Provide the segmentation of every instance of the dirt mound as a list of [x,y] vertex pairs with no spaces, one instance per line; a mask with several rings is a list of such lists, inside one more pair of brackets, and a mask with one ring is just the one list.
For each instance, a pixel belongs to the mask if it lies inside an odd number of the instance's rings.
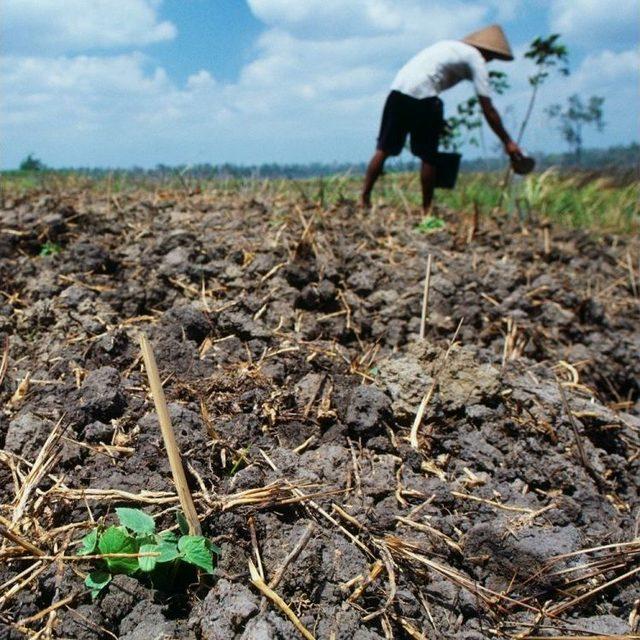
[[476,348],[466,346],[454,350],[450,357],[446,357],[446,351],[426,341],[421,341],[408,344],[401,352],[379,362],[376,384],[380,385],[392,399],[393,412],[397,419],[409,418],[413,420],[425,393],[435,381],[438,386],[438,393],[432,402],[436,405],[453,411],[476,406],[497,396],[500,390],[500,375],[498,369],[489,363],[481,364],[475,357]]
[[[314,638],[372,640],[386,638],[471,638],[630,633],[638,622],[640,421],[640,307],[627,256],[638,256],[638,242],[555,230],[546,254],[541,233],[504,220],[485,219],[471,242],[464,222],[451,213],[446,231],[421,236],[405,214],[385,209],[362,215],[347,203],[326,212],[265,191],[259,196],[217,191],[194,195],[156,191],[110,195],[88,190],[4,197],[0,214],[0,532],[10,532],[0,548],[0,637],[21,638],[47,627],[59,638],[96,638],[289,639],[299,633],[281,609],[264,600],[248,579],[250,558]],[[139,506],[156,516],[159,527],[173,526],[177,500],[138,349],[138,331],[148,334],[159,365],[170,412],[204,531],[223,550],[216,575],[175,594],[156,591],[134,578],[119,575],[94,603],[79,577],[91,564],[76,558],[77,542],[100,517],[111,524],[115,506]],[[425,341],[419,339],[424,270],[429,253],[433,261]],[[408,434],[423,397],[430,392],[414,449]],[[43,561],[31,556],[24,541],[47,553]]]

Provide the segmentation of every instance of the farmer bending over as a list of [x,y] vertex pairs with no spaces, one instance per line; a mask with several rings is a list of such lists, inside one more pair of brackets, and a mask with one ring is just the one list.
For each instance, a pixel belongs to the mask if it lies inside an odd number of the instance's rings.
[[423,50],[410,60],[398,73],[393,82],[384,107],[376,151],[367,167],[361,199],[363,207],[370,207],[370,195],[376,181],[382,173],[386,157],[400,155],[408,133],[411,139],[411,152],[421,159],[421,181],[424,213],[428,215],[432,203],[435,180],[435,163],[439,139],[444,123],[442,102],[438,95],[463,80],[472,80],[483,112],[489,125],[502,142],[506,152],[512,159],[522,159],[522,152],[506,131],[499,115],[491,102],[489,78],[486,62],[496,59],[512,61],[513,53],[501,27],[494,25],[468,35],[462,41],[450,40],[441,41]]

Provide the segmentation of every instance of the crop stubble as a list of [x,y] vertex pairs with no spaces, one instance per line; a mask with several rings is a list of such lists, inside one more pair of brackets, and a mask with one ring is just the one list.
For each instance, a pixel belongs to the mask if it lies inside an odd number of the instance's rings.
[[[411,211],[383,208],[362,214],[347,202],[327,210],[280,195],[143,191],[108,196],[87,189],[3,196],[0,236],[0,332],[4,335],[0,371],[0,521],[5,540],[0,552],[0,624],[6,637],[147,638],[159,633],[182,638],[291,638],[305,632],[316,638],[470,638],[631,633],[638,619],[638,521],[640,322],[636,239],[590,237],[585,233],[520,227],[501,219],[466,219],[447,213],[448,229],[428,236],[414,232]],[[104,597],[92,604],[81,581],[89,566],[74,554],[74,544],[99,517],[110,521],[117,505],[141,506],[168,527],[179,504],[137,345],[140,330],[150,337],[203,531],[224,549],[216,577],[179,594],[157,594],[133,579],[118,575]],[[425,267],[430,256],[428,307],[421,329]],[[47,241],[62,249],[53,255],[38,255]],[[423,412],[413,444],[408,439],[418,411]]]

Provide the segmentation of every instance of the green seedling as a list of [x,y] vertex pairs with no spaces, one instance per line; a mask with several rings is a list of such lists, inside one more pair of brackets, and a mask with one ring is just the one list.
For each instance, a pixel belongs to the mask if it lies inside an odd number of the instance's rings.
[[420,232],[427,233],[432,233],[444,228],[446,223],[443,219],[436,216],[429,215],[422,220],[417,227]]
[[169,586],[179,581],[180,575],[187,573],[195,567],[209,574],[213,573],[216,556],[220,554],[220,549],[205,537],[188,535],[188,527],[183,515],[178,512],[178,525],[182,536],[168,530],[156,534],[154,518],[140,510],[129,508],[117,508],[116,512],[120,522],[120,526],[96,527],[82,539],[78,555],[93,556],[100,565],[86,577],[85,584],[95,599],[116,574],[132,575],[141,578],[148,577],[155,587]]
[[233,461],[233,465],[229,473],[230,477],[234,475],[242,468],[248,464],[248,460],[247,455],[249,453],[250,447],[242,449],[238,452],[238,458]]
[[53,242],[47,241],[41,247],[39,255],[44,257],[45,256],[58,255],[63,249],[57,244]]

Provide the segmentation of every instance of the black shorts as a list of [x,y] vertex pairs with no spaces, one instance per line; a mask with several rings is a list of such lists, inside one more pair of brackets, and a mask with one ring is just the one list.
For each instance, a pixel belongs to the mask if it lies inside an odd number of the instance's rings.
[[408,134],[410,134],[410,149],[413,154],[426,162],[433,163],[438,149],[439,137],[443,127],[443,102],[437,97],[418,99],[394,90],[388,96],[384,107],[378,140],[377,148],[391,155],[398,155],[402,151]]

